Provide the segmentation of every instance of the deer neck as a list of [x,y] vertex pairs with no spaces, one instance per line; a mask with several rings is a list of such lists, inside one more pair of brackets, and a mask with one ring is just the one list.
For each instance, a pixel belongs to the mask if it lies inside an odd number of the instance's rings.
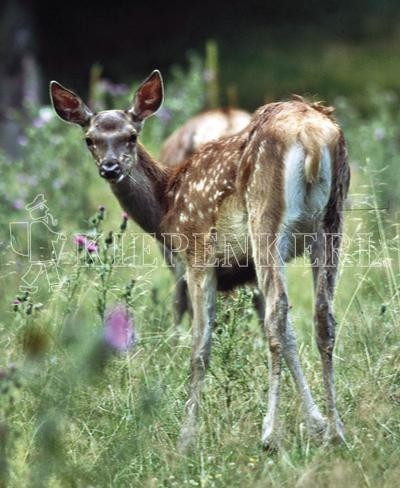
[[156,238],[161,239],[160,223],[166,211],[165,191],[169,176],[171,170],[152,159],[142,146],[138,145],[137,150],[137,160],[133,164],[130,171],[123,180],[117,183],[111,183],[111,189],[119,201],[121,206],[140,227],[148,233],[155,234]]

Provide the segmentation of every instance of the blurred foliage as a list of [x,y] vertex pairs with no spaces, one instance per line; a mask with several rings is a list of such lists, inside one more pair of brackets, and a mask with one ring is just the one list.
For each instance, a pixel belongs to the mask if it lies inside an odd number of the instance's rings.
[[0,223],[1,235],[8,235],[8,222],[18,220],[26,220],[27,216],[24,207],[31,202],[37,194],[44,193],[47,200],[53,208],[57,208],[66,220],[70,220],[83,210],[87,212],[90,198],[87,189],[87,180],[93,173],[93,164],[83,144],[78,128],[68,124],[62,125],[55,116],[51,107],[32,108],[33,116],[32,124],[24,126],[24,135],[20,136],[18,141],[23,149],[22,157],[17,160],[12,160],[4,153],[0,153],[0,162],[2,170],[2,177],[0,183],[0,204],[1,212]]
[[[355,108],[350,99],[343,97],[338,97],[334,100],[334,104],[337,109],[336,115],[341,123],[348,145],[349,157],[352,164],[352,168],[358,182],[357,173],[362,172],[366,174],[365,183],[371,184],[371,176],[376,189],[379,208],[385,208],[392,217],[397,218],[400,207],[400,168],[398,161],[400,150],[400,121],[399,98],[394,92],[379,92],[370,88],[367,95],[369,101],[371,116],[367,116]],[[356,206],[366,209],[374,207],[371,194],[365,191],[365,187],[353,187],[353,199],[357,197]],[[361,202],[360,195],[364,195]]]

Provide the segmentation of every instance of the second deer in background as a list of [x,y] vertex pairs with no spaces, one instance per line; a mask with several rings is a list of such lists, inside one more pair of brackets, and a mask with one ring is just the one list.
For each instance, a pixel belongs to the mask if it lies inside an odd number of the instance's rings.
[[[199,114],[191,118],[184,124],[173,132],[165,141],[160,150],[160,161],[168,166],[176,166],[184,161],[205,144],[217,139],[233,135],[245,128],[249,123],[251,119],[251,115],[246,111],[234,108],[226,108],[210,110]],[[169,265],[173,265],[173,271],[176,283],[174,302],[174,319],[176,327],[180,325],[185,312],[191,313],[191,307],[186,282],[184,278],[184,268],[181,262],[173,262],[172,254],[167,249],[163,249],[163,252]],[[263,315],[263,303],[259,300],[260,296],[255,291],[255,305],[258,311],[259,315]]]

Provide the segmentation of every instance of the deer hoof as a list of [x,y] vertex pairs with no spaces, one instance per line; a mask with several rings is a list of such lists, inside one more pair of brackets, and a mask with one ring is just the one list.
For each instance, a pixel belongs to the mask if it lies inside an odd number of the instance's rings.
[[273,454],[276,453],[279,449],[278,442],[276,437],[274,433],[272,431],[270,432],[264,432],[262,436],[262,446],[263,450],[269,454]]
[[322,415],[318,414],[314,415],[308,419],[307,420],[307,428],[309,433],[311,437],[316,438],[316,439],[321,438],[326,434],[328,427],[328,425],[326,421]]
[[178,450],[181,454],[185,454],[189,452],[194,446],[195,441],[197,436],[197,431],[196,426],[192,424],[188,424],[183,426],[180,433],[178,444]]
[[336,420],[333,424],[329,425],[327,430],[325,434],[325,443],[331,445],[339,445],[345,443],[345,438],[344,433],[343,426],[340,420]]

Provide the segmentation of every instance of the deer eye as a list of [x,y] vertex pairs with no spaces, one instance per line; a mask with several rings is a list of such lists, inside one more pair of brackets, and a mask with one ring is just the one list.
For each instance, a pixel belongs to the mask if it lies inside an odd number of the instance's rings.
[[93,139],[89,138],[91,137],[86,137],[85,140],[86,143],[89,148],[94,146],[94,142]]
[[129,136],[128,143],[132,145],[136,143],[137,139],[137,134],[133,134]]

